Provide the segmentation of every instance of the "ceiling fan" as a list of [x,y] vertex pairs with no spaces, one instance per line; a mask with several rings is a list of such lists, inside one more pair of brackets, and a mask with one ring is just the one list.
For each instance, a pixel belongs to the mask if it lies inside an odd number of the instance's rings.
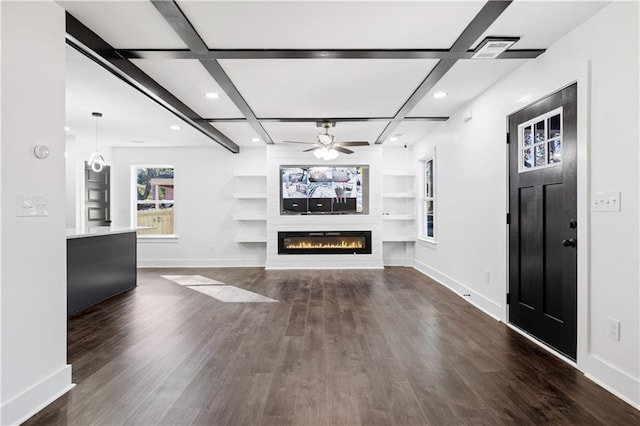
[[340,153],[351,154],[355,151],[344,147],[349,146],[368,146],[370,142],[364,141],[350,141],[336,142],[334,135],[329,134],[328,129],[335,126],[335,122],[327,121],[322,122],[318,122],[317,126],[325,128],[325,132],[317,134],[317,142],[285,141],[282,142],[287,143],[293,143],[313,145],[313,147],[303,150],[303,152],[312,152],[318,158],[328,160],[335,159]]

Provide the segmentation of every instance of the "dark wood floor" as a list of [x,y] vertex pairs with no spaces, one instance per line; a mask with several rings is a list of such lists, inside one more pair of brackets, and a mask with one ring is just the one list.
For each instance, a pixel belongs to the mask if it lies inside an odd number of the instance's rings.
[[[611,424],[625,425],[640,424],[640,413],[583,377],[581,373],[560,361],[501,324],[475,309],[460,298],[412,269],[395,267],[384,270],[318,271],[268,271],[258,268],[140,270],[137,289],[81,312],[69,320],[69,357],[76,387],[25,424],[262,425],[386,425]],[[161,278],[160,274],[199,274],[277,299],[280,303],[224,303]]]

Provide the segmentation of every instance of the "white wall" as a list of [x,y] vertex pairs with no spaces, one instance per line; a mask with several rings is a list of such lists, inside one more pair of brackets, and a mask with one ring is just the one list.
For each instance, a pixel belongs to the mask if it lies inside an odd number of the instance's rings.
[[[0,225],[1,247],[1,290],[0,307],[1,329],[1,424],[14,424],[26,419],[71,387],[71,367],[66,364],[66,268],[64,139],[65,33],[64,10],[52,2],[1,2],[1,49],[2,67],[1,164],[1,220]],[[17,194],[40,194],[48,197],[49,213],[48,217],[16,217],[16,198]],[[37,160],[33,154],[35,144],[46,144],[52,153],[47,160]]]
[[259,192],[250,187],[251,183],[233,176],[236,170],[264,170],[265,148],[243,148],[241,154],[232,154],[212,143],[211,147],[153,148],[113,148],[111,155],[112,203],[111,210],[113,226],[130,225],[131,211],[131,165],[175,165],[175,231],[178,239],[138,240],[138,266],[256,266],[265,264],[265,243],[235,243],[234,237],[252,232],[265,234],[266,230],[257,228],[245,229],[243,224],[233,220],[234,214],[251,209],[265,209],[265,200],[239,200],[232,198],[235,192]]
[[[337,159],[330,162],[331,165],[369,165],[369,197],[369,215],[280,215],[280,184],[279,169],[280,165],[312,165],[323,164],[324,160],[319,160],[309,153],[303,153],[298,146],[273,145],[267,148],[266,171],[267,176],[266,187],[268,197],[267,204],[267,268],[379,268],[383,266],[382,259],[381,180],[382,162],[382,146],[371,146],[365,149],[361,149],[350,155],[340,155]],[[372,230],[372,255],[277,255],[277,231],[342,231],[345,230]]]
[[[425,138],[416,148],[416,158],[437,146],[437,246],[419,242],[416,247],[416,267],[460,293],[471,293],[470,301],[497,318],[507,320],[505,303],[507,259],[505,213],[507,209],[507,154],[505,140],[506,116],[532,102],[573,82],[578,81],[578,241],[578,367],[589,376],[636,406],[640,408],[640,334],[639,253],[638,96],[638,2],[615,2],[556,43],[541,57],[524,65],[490,89]],[[622,211],[618,213],[589,213],[589,195],[601,191],[622,191]],[[621,341],[617,342],[607,338],[608,317],[621,320]],[[462,120],[464,112],[471,108],[473,119],[467,123]],[[484,270],[491,270],[491,284],[484,284]]]
[[[413,258],[413,243],[385,243],[383,251],[382,233],[415,235],[415,221],[382,223],[381,214],[383,207],[382,192],[385,187],[383,173],[406,172],[408,164],[414,165],[412,148],[371,146],[348,156],[343,155],[331,164],[370,164],[370,214],[362,216],[349,215],[329,216],[280,216],[279,211],[279,164],[318,164],[319,160],[295,147],[283,146],[271,146],[263,148],[243,148],[240,155],[234,155],[213,146],[209,147],[163,148],[154,147],[130,148],[113,148],[107,160],[112,165],[112,225],[129,225],[131,216],[131,165],[173,164],[176,168],[176,239],[147,240],[139,239],[138,250],[138,265],[143,266],[266,266],[272,268],[311,267],[381,267],[383,252],[386,265],[410,265]],[[277,256],[277,230],[312,230],[373,230],[373,255],[358,255],[356,263],[353,256]],[[81,173],[83,153],[68,140],[67,175],[74,176],[70,169],[77,168]],[[399,213],[398,208],[413,212],[415,200],[389,200],[385,208],[392,213]],[[267,238],[267,243],[234,243],[235,237],[249,237],[255,235]],[[266,193],[269,199],[257,200],[233,198],[237,193]],[[237,221],[233,216],[259,213],[267,218],[262,221]],[[257,177],[237,176],[246,172],[264,174]],[[415,185],[411,177],[411,187],[394,189],[411,191]]]

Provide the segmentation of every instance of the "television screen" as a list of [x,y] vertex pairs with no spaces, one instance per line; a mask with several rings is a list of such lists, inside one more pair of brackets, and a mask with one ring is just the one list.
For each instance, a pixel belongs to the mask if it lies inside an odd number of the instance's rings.
[[337,167],[315,166],[280,166],[281,186],[281,214],[355,214],[368,213],[368,166],[341,166]]

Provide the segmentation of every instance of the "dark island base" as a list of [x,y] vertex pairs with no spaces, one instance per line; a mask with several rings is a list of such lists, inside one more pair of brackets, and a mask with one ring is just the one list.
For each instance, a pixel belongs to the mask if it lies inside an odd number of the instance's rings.
[[123,233],[67,239],[67,311],[68,315],[123,292],[136,288],[136,232]]

